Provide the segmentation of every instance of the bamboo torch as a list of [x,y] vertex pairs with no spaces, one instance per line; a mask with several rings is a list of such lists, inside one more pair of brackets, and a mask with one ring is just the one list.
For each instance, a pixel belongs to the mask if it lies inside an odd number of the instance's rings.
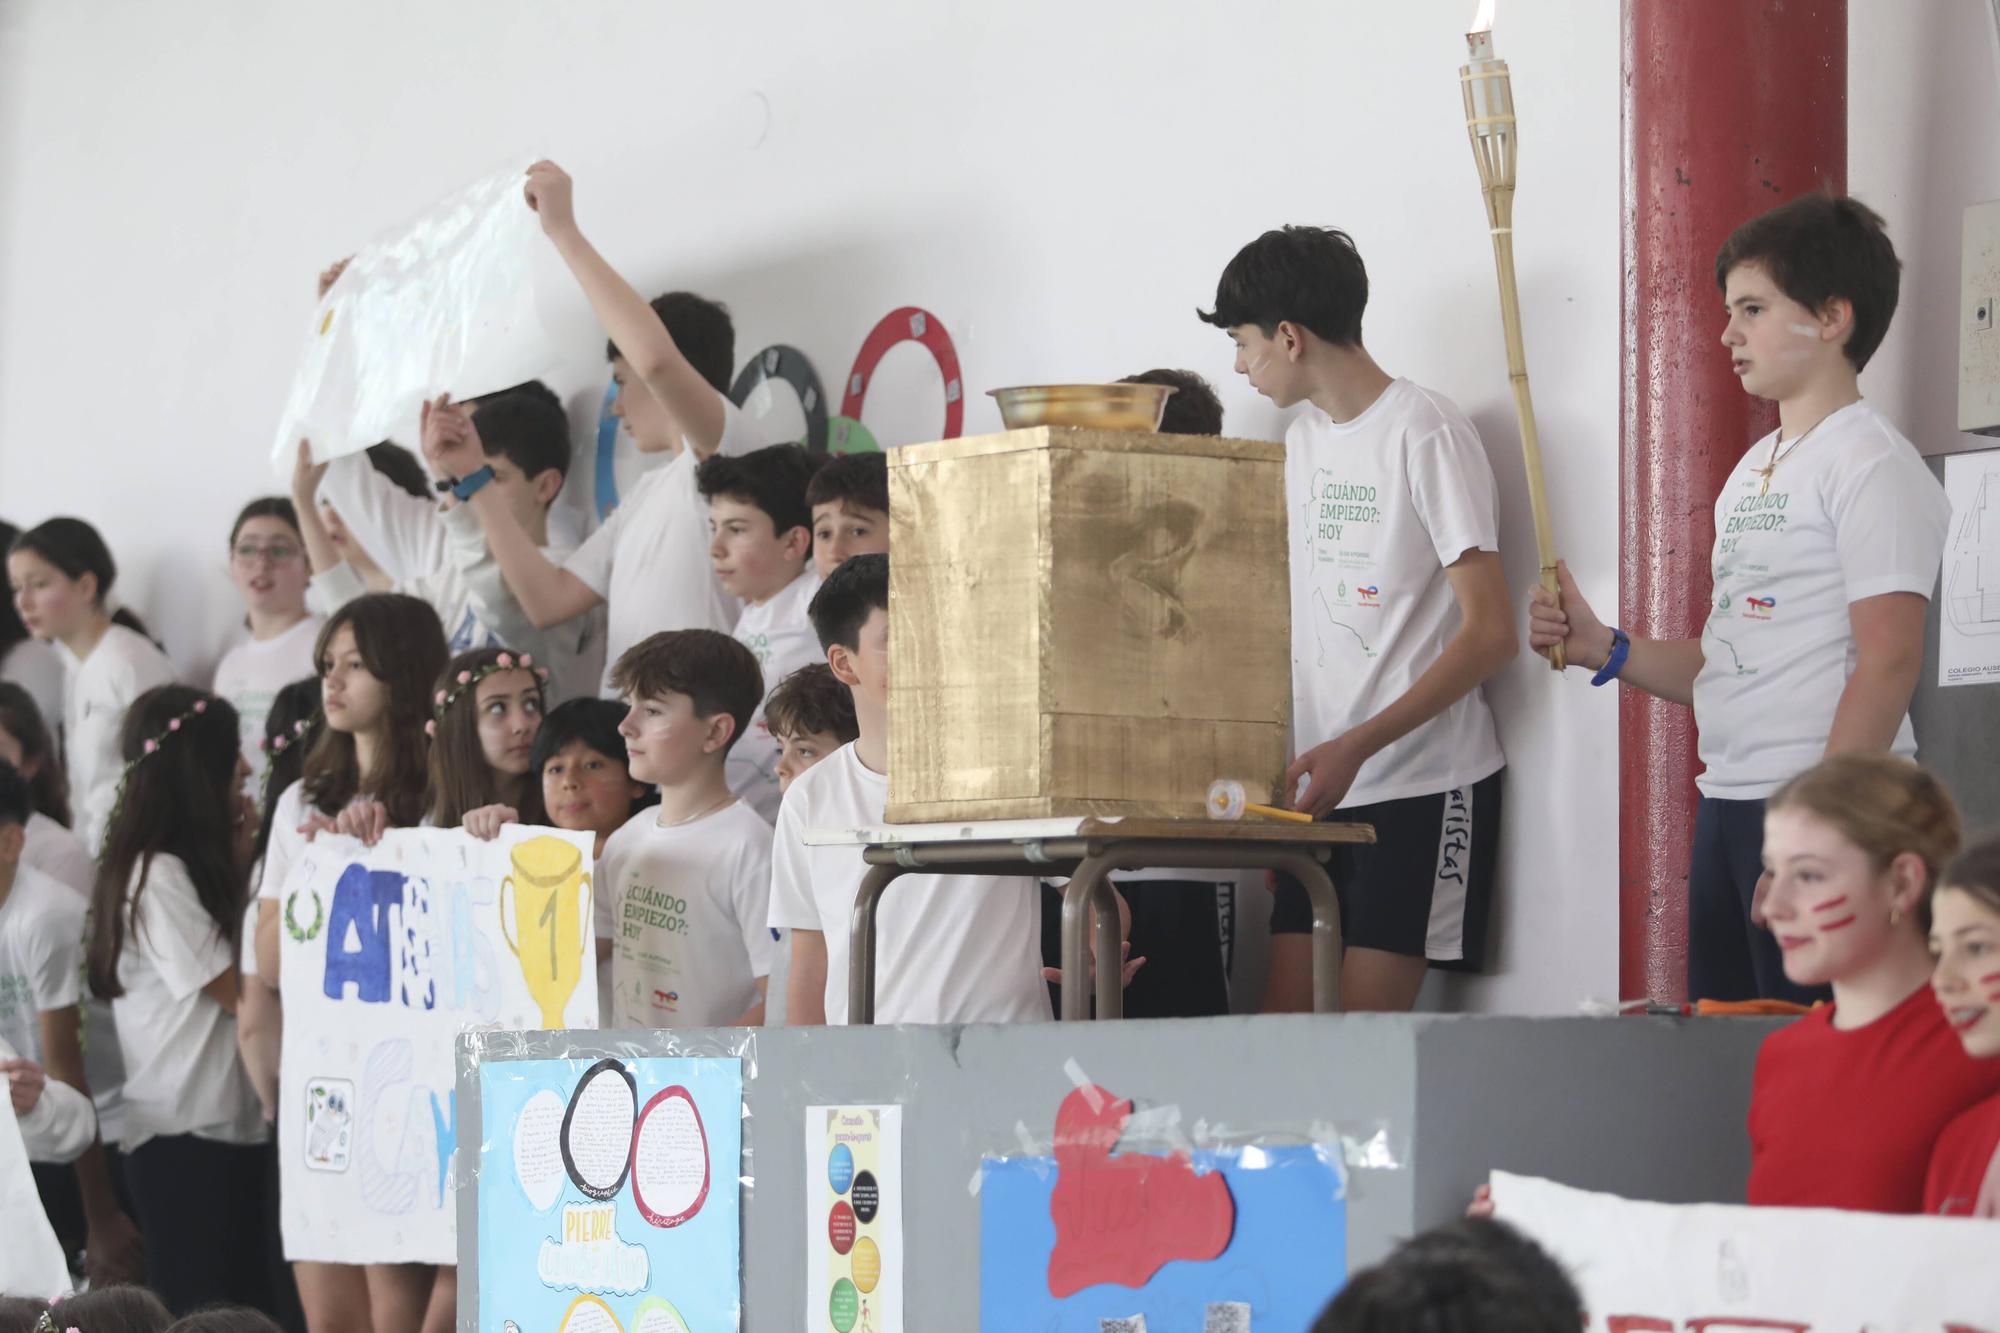
[[[1540,565],[1540,583],[1553,594],[1558,590],[1556,551],[1523,344],[1513,252],[1512,219],[1516,174],[1516,124],[1508,65],[1495,57],[1491,33],[1494,0],[1482,0],[1473,29],[1466,35],[1470,60],[1461,70],[1466,122],[1487,211],[1494,252],[1510,380],[1513,388]],[[1553,668],[1559,671],[1566,665],[1563,644],[1557,643],[1545,651]]]

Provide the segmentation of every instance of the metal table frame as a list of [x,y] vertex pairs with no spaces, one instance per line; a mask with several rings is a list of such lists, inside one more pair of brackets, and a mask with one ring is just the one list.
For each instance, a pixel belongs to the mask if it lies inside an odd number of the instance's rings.
[[[1373,843],[1373,829],[1359,824],[1222,823],[1205,820],[1075,820],[1075,830],[1049,836],[979,836],[979,825],[956,826],[957,838],[930,832],[928,826],[913,827],[906,839],[875,829],[860,844],[868,867],[852,912],[848,979],[850,1024],[875,1022],[876,914],[881,899],[895,879],[911,872],[1046,878],[1069,876],[1061,906],[1062,1020],[1073,1021],[1091,1018],[1090,952],[1086,936],[1087,922],[1095,928],[1097,958],[1120,958],[1119,918],[1109,876],[1114,871],[1169,867],[1239,870],[1267,869],[1288,872],[1304,886],[1312,906],[1313,1007],[1319,1014],[1338,1011],[1342,941],[1337,897],[1326,867],[1334,844]],[[1096,1018],[1122,1017],[1121,967],[1098,967],[1095,980]]]

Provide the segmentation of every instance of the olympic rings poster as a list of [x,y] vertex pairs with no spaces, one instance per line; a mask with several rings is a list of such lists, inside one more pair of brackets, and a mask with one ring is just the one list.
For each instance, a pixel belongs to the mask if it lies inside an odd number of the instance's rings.
[[538,827],[509,826],[490,843],[456,830],[393,830],[373,847],[323,833],[301,854],[281,894],[281,988],[285,1017],[279,1117],[283,1233],[286,1258],[327,1262],[457,1262],[452,1160],[458,1144],[453,1040],[466,1028],[596,1028],[598,1019],[591,899],[592,835]]

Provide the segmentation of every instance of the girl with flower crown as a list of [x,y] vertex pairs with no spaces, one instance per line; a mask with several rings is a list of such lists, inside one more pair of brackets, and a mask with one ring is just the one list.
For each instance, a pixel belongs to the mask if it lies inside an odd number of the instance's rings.
[[[322,628],[315,647],[324,722],[311,736],[301,777],[279,796],[260,877],[256,970],[266,985],[279,985],[279,935],[285,915],[285,884],[307,838],[321,830],[334,830],[374,839],[385,827],[418,825],[425,812],[431,683],[444,667],[447,654],[442,627],[429,603],[406,595],[387,593],[360,596],[339,608]],[[422,1326],[434,1275],[431,1267],[416,1265],[350,1265],[300,1261],[292,1265],[308,1324],[317,1333],[413,1333]]]
[[121,1149],[146,1254],[146,1281],[176,1315],[217,1300],[269,1304],[268,1234],[255,1224],[268,1164],[261,1147],[267,1128],[237,1051],[234,1016],[238,998],[237,955],[242,896],[257,815],[243,789],[249,770],[239,751],[236,712],[226,701],[186,686],[159,686],[135,699],[121,728],[120,749],[125,765],[106,827],[85,947],[91,989],[112,1001],[126,1068]]
[[467,823],[467,815],[497,806],[540,822],[540,793],[533,772],[534,743],[544,715],[546,670],[536,666],[532,656],[491,647],[457,654],[438,681],[432,697],[429,821],[434,827],[453,828]]

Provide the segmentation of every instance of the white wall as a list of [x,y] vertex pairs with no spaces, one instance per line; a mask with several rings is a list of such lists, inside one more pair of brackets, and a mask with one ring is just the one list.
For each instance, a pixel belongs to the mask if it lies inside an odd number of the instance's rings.
[[2000,198],[2000,65],[1993,7],[1985,0],[1850,0],[1849,181],[1850,190],[1883,214],[1904,265],[1900,304],[1890,331],[1862,383],[1926,454],[1995,447],[1994,439],[1957,432],[1962,213],[1969,204]]
[[[1367,341],[1380,360],[1455,397],[1485,430],[1504,494],[1507,570],[1523,591],[1536,565],[1505,375],[1487,231],[1464,133],[1457,73],[1471,3],[1058,4],[944,5],[906,0],[689,7],[620,0],[563,6],[503,0],[286,6],[228,0],[111,4],[7,0],[0,12],[0,511],[19,524],[70,511],[100,524],[122,561],[121,591],[153,621],[184,669],[205,672],[235,614],[222,559],[227,521],[244,498],[276,484],[264,462],[320,266],[469,178],[508,161],[549,154],[575,171],[583,224],[642,289],[682,284],[727,300],[739,322],[739,359],[772,340],[800,345],[835,386],[869,326],[895,304],[927,305],[954,334],[968,380],[968,432],[998,426],[983,389],[1011,383],[1113,376],[1156,364],[1196,367],[1224,388],[1231,434],[1276,437],[1282,419],[1230,379],[1228,342],[1192,318],[1236,247],[1282,221],[1335,222],[1355,234],[1373,274]],[[1600,0],[1503,5],[1499,49],[1512,61],[1525,137],[1517,227],[1526,333],[1560,543],[1599,606],[1615,604],[1618,361],[1618,11]],[[1525,658],[1491,690],[1511,759],[1500,974],[1452,997],[1482,1006],[1553,1012],[1616,988],[1616,785],[1613,699]],[[908,347],[891,356],[869,397],[867,422],[890,443],[934,436],[941,403],[928,360]],[[568,388],[602,382],[600,352],[580,337]]]

